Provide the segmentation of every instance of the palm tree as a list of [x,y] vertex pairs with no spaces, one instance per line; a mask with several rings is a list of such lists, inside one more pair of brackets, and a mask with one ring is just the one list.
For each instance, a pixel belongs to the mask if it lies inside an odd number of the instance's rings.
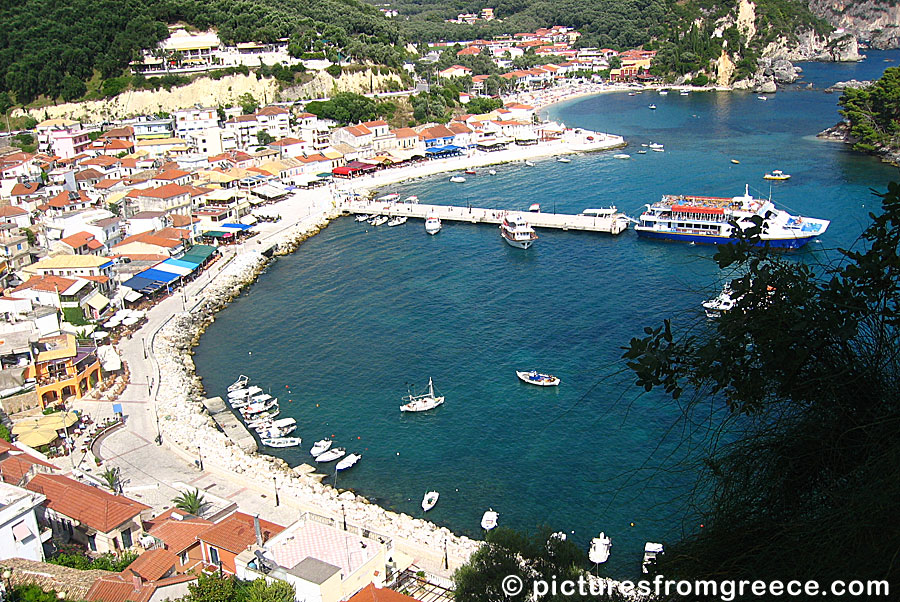
[[204,496],[199,492],[199,488],[192,491],[187,491],[183,492],[177,497],[172,500],[175,505],[175,507],[188,513],[194,515],[199,515],[205,503]]
[[120,469],[117,467],[109,467],[100,476],[105,482],[110,490],[114,493],[118,492],[120,483],[119,481],[120,477]]

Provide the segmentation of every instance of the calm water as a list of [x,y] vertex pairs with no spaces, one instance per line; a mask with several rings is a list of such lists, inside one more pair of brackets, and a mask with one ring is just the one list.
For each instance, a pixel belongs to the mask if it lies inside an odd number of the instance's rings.
[[[297,418],[303,448],[275,452],[293,465],[312,461],[307,451],[314,441],[328,435],[365,458],[338,479],[338,487],[351,488],[390,508],[421,517],[421,496],[432,488],[442,495],[428,519],[478,537],[480,516],[489,506],[500,512],[502,525],[530,530],[541,523],[565,531],[583,546],[602,529],[614,539],[613,554],[604,569],[613,576],[633,576],[645,541],[669,541],[700,526],[685,504],[695,476],[679,460],[697,456],[706,432],[702,425],[685,441],[678,407],[656,395],[643,395],[614,371],[622,369],[620,348],[645,327],[672,316],[677,328],[699,320],[699,302],[719,288],[722,277],[711,259],[715,249],[637,240],[632,230],[618,237],[546,230],[529,252],[504,245],[495,227],[447,223],[437,237],[426,236],[419,220],[397,228],[374,228],[339,219],[289,257],[279,259],[247,293],[221,313],[204,336],[194,359],[210,394],[221,394],[238,373],[246,373],[281,399],[282,415]],[[545,211],[570,212],[612,204],[634,216],[665,192],[729,196],[742,193],[745,182],[759,196],[771,192],[762,174],[778,167],[794,177],[771,187],[772,198],[794,211],[834,220],[822,241],[797,254],[801,260],[818,258],[857,239],[876,203],[869,191],[898,176],[896,169],[813,136],[838,121],[835,95],[795,88],[759,101],[756,94],[723,93],[600,95],[557,106],[549,114],[569,125],[620,133],[630,142],[631,161],[615,160],[610,153],[576,156],[570,165],[541,160],[536,166],[500,165],[496,176],[478,175],[463,185],[448,183],[446,175],[391,188],[427,202],[523,209],[538,201]],[[869,60],[857,65],[803,64],[805,79],[821,89],[838,80],[876,78],[900,52],[871,52]],[[422,388],[430,375],[448,402],[427,415],[404,415],[397,409],[409,383]],[[563,385],[547,391],[519,383],[513,370],[533,367],[558,375]],[[665,153],[634,154],[641,142],[665,143]]]

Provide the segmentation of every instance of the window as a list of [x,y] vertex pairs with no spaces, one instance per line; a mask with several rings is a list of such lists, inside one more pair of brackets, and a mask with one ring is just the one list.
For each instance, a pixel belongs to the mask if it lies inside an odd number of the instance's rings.
[[212,565],[218,565],[220,561],[218,551],[215,547],[209,546],[210,558]]
[[132,547],[133,543],[132,534],[130,529],[126,529],[121,533],[123,545],[125,549]]

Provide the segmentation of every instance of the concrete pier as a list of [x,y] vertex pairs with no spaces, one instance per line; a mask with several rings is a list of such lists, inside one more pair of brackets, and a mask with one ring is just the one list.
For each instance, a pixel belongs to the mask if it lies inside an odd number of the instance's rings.
[[257,445],[255,440],[252,435],[243,423],[230,411],[225,402],[221,397],[211,397],[203,400],[204,406],[222,431],[240,448],[247,452],[253,452],[257,451]]
[[444,220],[474,223],[500,224],[506,216],[521,215],[533,228],[547,228],[608,233],[616,236],[628,228],[629,217],[617,211],[608,215],[594,216],[553,213],[518,211],[459,206],[416,204],[370,200],[351,200],[342,204],[340,208],[345,212],[351,214],[377,214],[391,216],[404,216],[422,219],[432,215]]

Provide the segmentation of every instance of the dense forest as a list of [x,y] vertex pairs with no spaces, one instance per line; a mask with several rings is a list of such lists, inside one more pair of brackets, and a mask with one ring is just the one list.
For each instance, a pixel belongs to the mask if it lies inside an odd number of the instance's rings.
[[841,107],[840,114],[849,121],[851,135],[855,140],[854,149],[866,152],[881,152],[900,149],[900,90],[900,67],[887,68],[882,77],[871,86],[866,88],[849,88],[845,90],[839,101]]
[[0,92],[11,94],[17,104],[28,104],[41,95],[74,100],[86,92],[85,82],[97,72],[103,80],[120,76],[130,61],[140,57],[140,48],[151,48],[168,35],[166,24],[183,22],[201,29],[216,27],[223,42],[263,41],[267,42],[286,37],[291,39],[291,51],[299,55],[305,52],[326,50],[398,68],[404,57],[399,28],[372,7],[357,0],[315,0],[308,2],[278,2],[273,0],[70,0],[64,3],[47,0],[26,0],[20,3],[4,2],[0,8],[0,21],[5,25],[0,31]]

